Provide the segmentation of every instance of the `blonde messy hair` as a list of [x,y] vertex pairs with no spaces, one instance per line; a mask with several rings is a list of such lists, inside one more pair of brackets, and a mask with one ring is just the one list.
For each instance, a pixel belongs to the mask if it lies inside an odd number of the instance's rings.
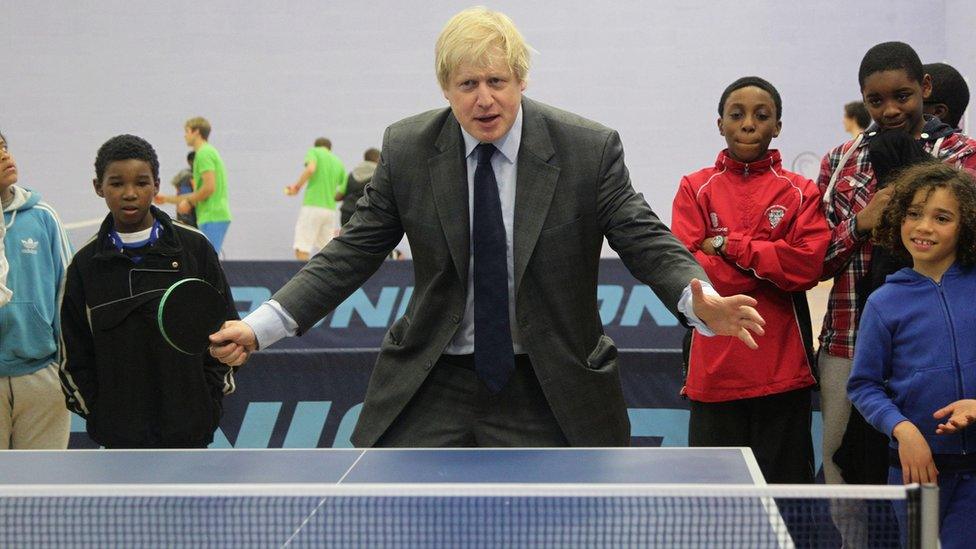
[[487,67],[495,65],[495,61],[502,61],[511,69],[515,77],[521,82],[527,82],[530,58],[530,49],[510,18],[502,13],[479,6],[464,10],[453,17],[442,30],[435,47],[435,68],[439,84],[443,90],[447,90],[452,73],[461,65],[468,62]]

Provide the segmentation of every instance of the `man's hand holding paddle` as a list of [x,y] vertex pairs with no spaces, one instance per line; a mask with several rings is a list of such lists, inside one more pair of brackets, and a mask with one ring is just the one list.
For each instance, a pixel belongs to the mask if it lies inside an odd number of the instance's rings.
[[744,295],[737,295],[725,297],[704,294],[701,282],[695,278],[690,284],[691,288],[694,313],[702,321],[716,334],[736,337],[752,349],[757,349],[758,346],[750,332],[763,336],[765,322],[754,307],[758,303],[754,298]]
[[209,349],[212,357],[229,366],[239,366],[244,364],[248,359],[251,353],[257,349],[257,342],[255,334],[250,326],[242,321],[232,320],[224,323],[219,331],[209,336],[211,344]]

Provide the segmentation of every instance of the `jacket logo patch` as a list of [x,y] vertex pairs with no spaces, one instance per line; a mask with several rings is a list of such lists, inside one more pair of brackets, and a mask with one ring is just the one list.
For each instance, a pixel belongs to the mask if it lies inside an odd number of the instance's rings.
[[783,206],[778,205],[774,205],[770,207],[765,212],[771,228],[775,228],[785,216],[786,210]]
[[709,215],[710,220],[713,228],[718,228],[719,226],[719,220],[717,215],[715,212],[711,212]]
[[37,254],[37,250],[39,242],[29,237],[21,240],[22,248],[22,253],[27,254]]

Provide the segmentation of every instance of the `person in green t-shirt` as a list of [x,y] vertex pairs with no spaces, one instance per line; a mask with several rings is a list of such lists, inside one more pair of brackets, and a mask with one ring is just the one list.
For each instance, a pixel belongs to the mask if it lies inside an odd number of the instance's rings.
[[307,261],[314,249],[324,248],[337,232],[337,216],[335,196],[339,193],[346,193],[346,172],[342,163],[331,150],[332,145],[329,139],[321,137],[315,140],[314,145],[305,155],[305,167],[296,183],[286,187],[285,192],[289,195],[296,195],[306,183],[308,184],[295,229],[294,244],[295,255],[298,260]]
[[195,206],[198,228],[205,234],[219,255],[231,220],[231,215],[229,206],[226,170],[220,154],[208,141],[211,130],[211,124],[203,117],[195,117],[186,121],[184,137],[187,145],[194,149],[195,153],[192,172],[194,189],[192,193],[180,195],[157,195],[156,202],[176,204],[178,213],[189,213]]

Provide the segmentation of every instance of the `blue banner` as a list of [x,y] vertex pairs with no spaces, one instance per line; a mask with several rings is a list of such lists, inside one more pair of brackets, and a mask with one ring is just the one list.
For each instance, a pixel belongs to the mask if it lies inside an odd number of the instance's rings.
[[[411,261],[387,261],[367,283],[302,337],[287,339],[252,356],[249,362],[236,373],[237,391],[224,399],[224,415],[212,447],[263,448],[346,447],[359,412],[378,347],[387,329],[405,310],[412,291],[413,274]],[[687,442],[687,402],[678,395],[682,384],[680,345],[684,330],[648,287],[634,280],[619,260],[604,259],[600,264],[599,307],[605,330],[619,345],[623,390],[629,406],[634,444],[684,446]],[[299,262],[229,262],[223,264],[242,317],[264,302],[302,267]],[[71,447],[93,447],[80,418],[74,417]]]
[[[274,345],[276,349],[302,349],[306,350],[377,348],[389,326],[404,313],[413,291],[413,261],[387,261],[367,282],[336,309],[300,338],[292,338]],[[618,259],[603,259],[601,263],[598,291],[598,303],[605,330],[621,349],[680,349],[683,328],[651,290],[633,278]],[[229,261],[222,263],[242,317],[268,299],[298,271],[302,264],[297,262],[251,262]]]

